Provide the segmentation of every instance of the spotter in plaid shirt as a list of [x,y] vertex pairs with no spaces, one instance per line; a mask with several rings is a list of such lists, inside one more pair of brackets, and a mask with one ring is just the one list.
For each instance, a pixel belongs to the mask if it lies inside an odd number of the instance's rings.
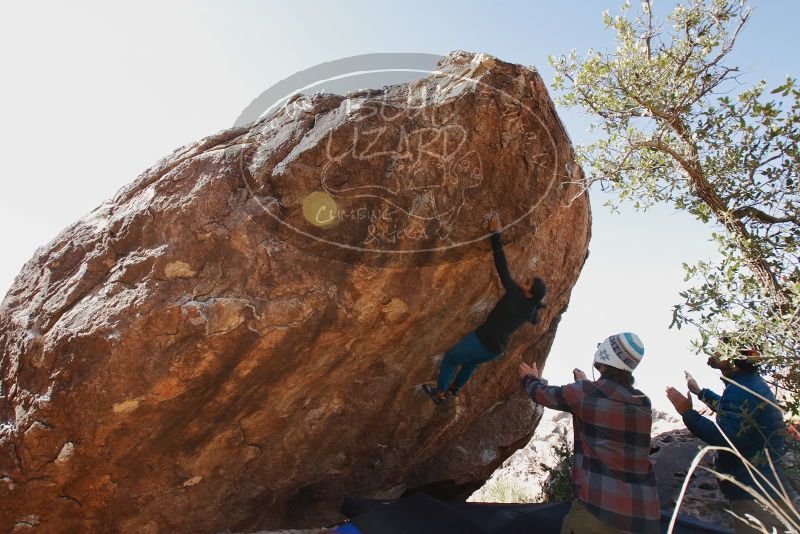
[[625,533],[638,534],[659,533],[660,512],[655,477],[649,457],[652,419],[650,400],[641,392],[605,378],[596,381],[582,380],[561,387],[547,386],[547,382],[533,376],[526,376],[522,381],[524,389],[535,402],[543,406],[573,414],[575,453],[571,474],[574,496],[602,522]]

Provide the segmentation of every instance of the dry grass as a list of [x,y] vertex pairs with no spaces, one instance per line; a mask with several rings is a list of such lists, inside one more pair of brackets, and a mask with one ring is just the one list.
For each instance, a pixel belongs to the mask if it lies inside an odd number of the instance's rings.
[[530,493],[528,487],[514,479],[510,478],[498,478],[489,484],[483,491],[483,497],[486,502],[507,503],[528,503],[535,502],[535,496]]

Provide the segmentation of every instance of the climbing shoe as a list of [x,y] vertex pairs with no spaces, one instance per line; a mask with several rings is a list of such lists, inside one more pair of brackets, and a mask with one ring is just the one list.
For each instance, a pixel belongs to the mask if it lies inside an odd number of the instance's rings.
[[457,397],[459,393],[459,389],[456,388],[452,386],[448,389],[449,392],[453,397]]
[[434,385],[426,383],[422,385],[423,391],[430,397],[433,402],[437,405],[441,404],[445,399],[445,393],[438,390]]

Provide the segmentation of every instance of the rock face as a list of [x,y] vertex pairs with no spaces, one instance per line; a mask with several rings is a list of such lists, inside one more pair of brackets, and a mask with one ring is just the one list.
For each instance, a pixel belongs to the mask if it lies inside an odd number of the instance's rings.
[[[421,487],[450,496],[468,494],[531,436],[538,413],[520,393],[515,371],[520,360],[544,362],[586,255],[590,231],[589,198],[570,182],[581,177],[569,139],[537,71],[486,56],[454,52],[441,61],[439,70],[416,82],[342,95],[297,96],[250,126],[225,131],[175,151],[90,214],[65,230],[27,262],[0,308],[0,532],[35,527],[42,532],[186,533],[323,525],[336,519],[344,495],[398,496]],[[517,277],[538,274],[551,289],[541,322],[518,330],[503,358],[481,367],[461,396],[435,409],[417,386],[434,377],[442,353],[481,322],[502,293],[485,234],[486,213],[495,208],[502,218],[510,267]]]
[[[659,496],[662,508],[671,510],[675,508],[680,491],[692,462],[705,443],[695,437],[684,428],[655,436],[652,442],[653,452],[651,456],[656,474]],[[713,452],[705,455],[700,464],[701,468],[695,470],[680,506],[680,513],[692,517],[727,528],[733,528],[732,516],[726,511],[730,509],[729,503],[720,490],[716,477],[706,469],[713,469]]]
[[[556,447],[565,442],[572,449],[574,440],[571,414],[554,410],[546,409],[530,442],[505,460],[480,489],[467,500],[478,502],[543,502],[543,484],[548,480],[548,473],[544,466],[555,468],[559,460],[555,452]],[[655,440],[659,440],[661,435],[668,436],[667,431],[683,428],[683,423],[674,417],[657,410],[652,410],[653,424],[651,432]],[[671,473],[666,481],[671,491],[674,478]],[[666,506],[668,499],[662,499],[662,507]],[[682,469],[688,469],[688,462]]]

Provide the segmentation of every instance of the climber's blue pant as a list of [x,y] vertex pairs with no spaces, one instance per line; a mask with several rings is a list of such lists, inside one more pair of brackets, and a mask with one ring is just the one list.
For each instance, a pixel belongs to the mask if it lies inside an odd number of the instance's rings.
[[[469,379],[479,365],[497,358],[501,353],[493,354],[484,346],[474,331],[464,337],[445,354],[441,363],[437,384],[437,390],[446,392],[455,375],[454,390],[460,390]],[[461,366],[456,377],[456,369]]]

